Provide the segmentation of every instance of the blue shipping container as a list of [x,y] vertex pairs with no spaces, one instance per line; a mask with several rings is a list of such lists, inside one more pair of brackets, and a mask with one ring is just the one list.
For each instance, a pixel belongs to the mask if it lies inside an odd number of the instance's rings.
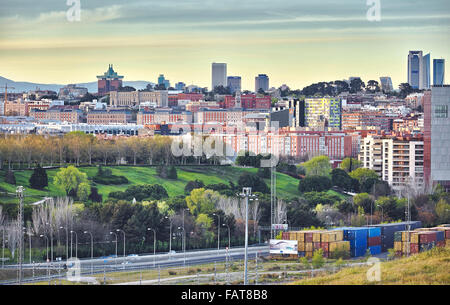
[[374,237],[381,236],[381,228],[379,227],[370,227],[368,230],[368,237]]
[[445,231],[436,231],[436,240],[439,241],[444,241],[445,239]]
[[369,247],[369,248],[371,255],[376,255],[381,253],[381,246],[379,245],[377,246],[373,246]]

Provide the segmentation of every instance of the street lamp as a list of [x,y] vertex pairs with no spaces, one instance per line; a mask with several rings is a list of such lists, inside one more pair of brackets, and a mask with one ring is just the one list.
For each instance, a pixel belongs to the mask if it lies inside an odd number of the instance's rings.
[[184,256],[184,266],[186,262],[185,242],[186,241],[183,241],[185,239],[184,235],[185,237],[185,229],[181,227],[178,227],[178,230],[182,230],[183,234],[182,241],[183,247],[181,248],[183,248]]
[[218,217],[218,227],[217,225],[218,231],[218,252],[220,249],[220,215],[215,213],[211,214]]
[[224,224],[221,225],[225,227],[225,225],[228,229],[228,249],[230,249],[230,229],[229,225],[224,223]]
[[118,237],[116,233],[114,232],[110,232],[110,235],[114,234],[115,236],[115,264],[117,268],[117,249]]
[[46,254],[47,258],[46,262],[47,268],[47,274],[49,281],[49,285],[50,283],[50,279],[49,266],[48,249],[48,237],[44,235],[40,235],[40,239],[41,238],[45,237],[46,241]]
[[77,253],[78,239],[77,232],[75,231],[70,231],[71,235],[71,257],[72,255],[72,235],[74,232],[76,237],[75,240],[75,255],[76,253],[75,257],[78,257]]
[[65,229],[66,233],[66,260],[67,262],[69,257],[68,256],[68,231],[67,227],[65,227],[61,226],[60,229]]
[[91,274],[93,274],[93,236],[91,232],[85,231],[84,230],[84,234],[90,234],[91,240]]
[[171,248],[172,232],[172,219],[167,216],[163,217],[166,219],[169,219],[170,224],[169,235],[170,235],[169,238],[169,257],[171,254]]
[[251,193],[252,189],[251,187],[244,187],[242,193],[238,195],[244,198],[245,198],[245,245],[244,266],[244,285],[248,285],[248,202],[249,200],[253,200],[258,201],[257,197]]
[[47,223],[45,224],[49,226],[50,236],[50,261],[53,262],[53,256],[54,258],[53,251],[53,229],[51,224],[47,222]]
[[383,206],[382,206],[378,204],[377,207],[381,208],[382,212],[382,216],[381,214],[382,220],[381,218],[381,223],[383,223],[383,219],[384,215]]
[[[189,208],[186,208],[182,210],[183,214],[183,221],[182,226],[184,230],[185,228],[185,220],[184,222],[185,214],[184,215],[185,211],[190,211]],[[184,243],[186,243],[186,237],[185,230],[183,231],[184,233],[183,232],[184,237]]]
[[124,251],[123,255],[124,259],[123,265],[123,269],[125,269],[125,265],[126,249],[126,240],[125,233],[124,231],[120,229],[116,229],[116,232],[122,232],[124,237]]
[[147,228],[147,231],[153,231],[154,235],[154,268],[156,264],[155,260],[156,258],[156,232],[155,230],[151,228]]

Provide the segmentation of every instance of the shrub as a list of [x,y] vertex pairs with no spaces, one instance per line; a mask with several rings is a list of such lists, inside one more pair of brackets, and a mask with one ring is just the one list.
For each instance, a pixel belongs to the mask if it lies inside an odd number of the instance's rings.
[[5,176],[5,182],[9,184],[15,185],[16,183],[16,181],[15,176],[13,171],[9,170],[8,171]]
[[29,181],[31,188],[37,189],[41,190],[48,186],[48,177],[45,169],[43,169],[38,163],[38,166],[34,169],[33,173],[30,178]]
[[319,192],[326,191],[330,189],[332,185],[331,180],[331,179],[325,176],[309,176],[299,181],[298,187],[299,191],[304,193],[305,192],[314,192],[312,191]]

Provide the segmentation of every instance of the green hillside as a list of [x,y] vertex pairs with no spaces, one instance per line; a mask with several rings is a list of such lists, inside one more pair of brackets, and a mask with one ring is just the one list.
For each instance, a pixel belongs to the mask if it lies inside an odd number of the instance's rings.
[[[129,184],[119,185],[96,185],[101,195],[106,199],[109,193],[113,191],[122,191],[131,185],[146,184],[160,184],[165,187],[170,196],[184,195],[184,188],[188,181],[198,179],[203,181],[205,185],[210,184],[225,183],[226,185],[230,181],[236,184],[240,175],[244,172],[251,172],[256,173],[258,169],[252,168],[241,168],[226,166],[189,166],[177,167],[178,180],[173,180],[163,179],[156,175],[156,167],[141,167],[120,166],[116,167],[103,167],[111,169],[113,175],[125,176],[129,180]],[[31,170],[15,172],[16,184],[25,186],[27,195],[26,202],[32,202],[49,195],[53,196],[64,195],[64,192],[57,188],[53,183],[53,178],[59,169],[46,170],[49,178],[49,186],[43,191],[34,190],[29,187],[29,179],[32,173]],[[277,195],[281,198],[289,198],[301,195],[297,189],[298,185],[298,180],[282,173],[277,173]],[[16,186],[5,183],[4,179],[5,175],[5,171],[0,171],[0,188],[11,193],[15,193]],[[79,167],[80,171],[85,172],[89,177],[93,177],[97,172],[97,167]],[[0,202],[16,202],[16,198],[1,196]],[[270,186],[270,179],[266,179],[267,186]]]

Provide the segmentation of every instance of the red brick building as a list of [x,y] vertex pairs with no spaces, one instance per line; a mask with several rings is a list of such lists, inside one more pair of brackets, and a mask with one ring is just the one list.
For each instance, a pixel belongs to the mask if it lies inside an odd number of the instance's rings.
[[123,76],[119,76],[113,69],[113,65],[109,65],[109,67],[107,71],[102,75],[101,76],[97,76],[98,80],[98,94],[101,95],[105,95],[109,93],[111,91],[117,91],[121,86],[122,88],[122,82]]
[[[247,94],[249,95],[241,95],[241,104],[240,108],[253,109],[270,109],[271,107],[271,98],[270,96],[266,96],[260,97],[256,95],[252,94]],[[238,107],[236,104],[236,98],[232,96],[225,96],[225,98],[223,102],[221,102],[221,108],[227,108],[225,109]]]

